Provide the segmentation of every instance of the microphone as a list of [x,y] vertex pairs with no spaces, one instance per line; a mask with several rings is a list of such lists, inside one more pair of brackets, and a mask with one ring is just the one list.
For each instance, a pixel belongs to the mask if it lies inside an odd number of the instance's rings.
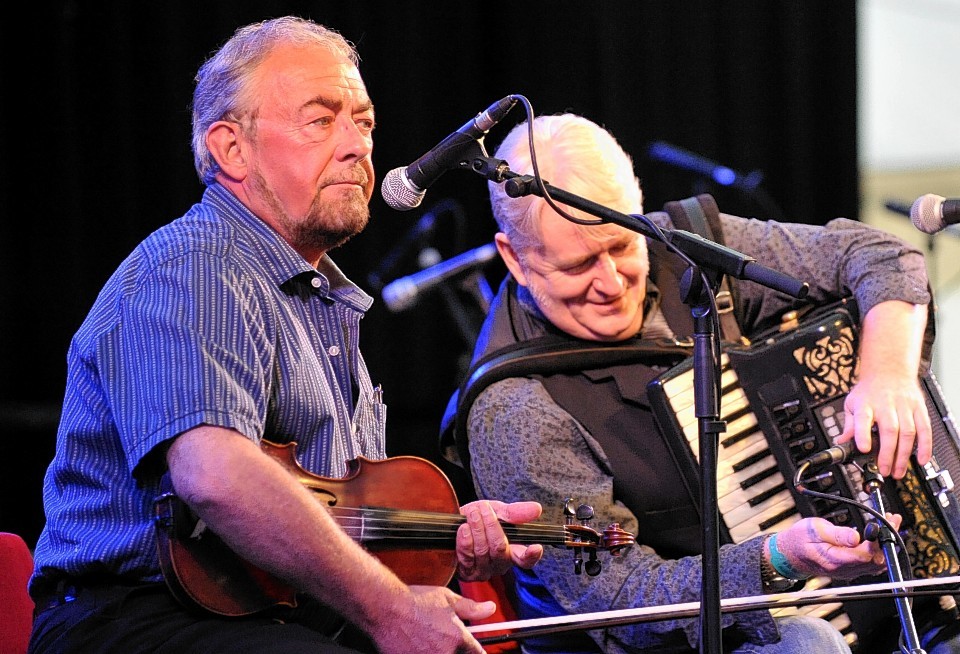
[[459,164],[469,145],[477,143],[491,128],[504,118],[517,101],[517,97],[510,95],[496,102],[470,120],[410,165],[393,169],[386,174],[381,186],[381,194],[388,205],[394,209],[402,211],[413,209],[421,203],[426,191],[443,173]]
[[413,306],[422,294],[458,275],[484,265],[497,255],[496,244],[490,243],[483,246],[470,250],[411,275],[394,280],[383,288],[382,297],[388,309],[393,312],[403,311]]
[[[448,198],[439,201],[423,214],[416,224],[409,228],[400,241],[396,243],[383,258],[379,266],[367,276],[368,284],[378,293],[383,287],[387,277],[392,273],[399,263],[415,245],[419,247],[425,247],[428,239],[436,231],[440,216],[446,213],[454,213],[455,223],[460,229],[466,219],[462,205],[454,199]],[[443,258],[436,252],[436,258],[419,267],[425,268],[436,263]]]
[[747,191],[754,191],[762,181],[762,172],[754,171],[745,176],[738,173],[732,169],[715,162],[695,153],[662,141],[658,141],[649,145],[648,154],[653,159],[684,170],[690,171],[711,179],[720,185],[741,188]]
[[[439,216],[447,212],[454,213],[458,224],[462,223],[465,218],[462,207],[458,201],[448,198],[438,202],[419,219],[390,250],[383,258],[379,266],[367,276],[368,283],[375,291],[379,291],[383,288],[386,277],[395,269],[402,258],[417,244],[421,247],[425,246],[427,238],[431,237],[436,229]],[[436,259],[420,267],[424,268],[435,263],[440,259],[439,254]]]
[[853,454],[859,453],[854,440],[851,440],[839,445],[836,445],[805,458],[801,463],[809,464],[812,467],[817,467],[847,462]]
[[858,450],[854,439],[831,447],[814,454],[802,460],[800,464],[808,464],[814,468],[829,465],[846,463],[858,457],[876,457],[880,448],[880,441],[876,426],[872,429],[871,449],[869,453],[863,453]]
[[884,203],[884,207],[891,212],[910,217],[911,213],[911,205],[892,199],[887,199]]
[[960,222],[960,199],[949,199],[933,194],[926,194],[917,199],[913,204],[910,211],[911,220],[916,228],[928,234],[934,234]]
[[416,224],[409,229],[400,242],[396,244],[382,260],[377,269],[368,275],[368,282],[374,289],[379,290],[383,287],[383,278],[392,271],[400,259],[412,246],[416,242],[429,236],[434,230],[436,223],[436,213],[431,211],[423,214]]

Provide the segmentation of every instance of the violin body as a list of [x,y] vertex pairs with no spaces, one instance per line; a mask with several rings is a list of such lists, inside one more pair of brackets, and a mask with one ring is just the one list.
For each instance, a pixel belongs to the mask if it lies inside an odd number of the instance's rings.
[[[280,580],[234,554],[215,533],[205,528],[178,498],[167,490],[157,499],[156,508],[158,553],[164,577],[174,596],[184,604],[227,616],[243,616],[277,605],[296,606],[296,591]],[[388,506],[394,508],[450,514],[458,513],[459,507],[453,487],[442,471],[427,460],[411,456],[401,456],[375,461],[361,457],[348,463],[348,474],[340,479],[320,477],[303,469],[295,459],[295,444],[278,445],[264,441],[264,451],[286,467],[328,507]],[[365,547],[408,584],[445,586],[450,582],[456,569],[455,530],[452,541],[427,546],[416,541],[391,544],[365,543]]]
[[[360,457],[348,463],[348,473],[341,479],[321,477],[302,468],[296,460],[295,443],[280,445],[262,440],[261,449],[291,472],[327,509],[345,531],[407,584],[447,586],[457,569],[456,531],[464,521],[454,489],[445,474],[433,463],[415,456],[399,456],[377,461]],[[296,589],[237,555],[174,494],[168,474],[164,474],[155,504],[156,541],[161,570],[171,592],[183,605],[228,617],[249,615],[276,606],[296,606]],[[516,525],[501,523],[511,542],[552,544],[574,548],[578,554],[583,550],[609,549],[613,554],[634,543],[635,537],[614,524],[601,533],[581,523],[558,526],[536,524]]]

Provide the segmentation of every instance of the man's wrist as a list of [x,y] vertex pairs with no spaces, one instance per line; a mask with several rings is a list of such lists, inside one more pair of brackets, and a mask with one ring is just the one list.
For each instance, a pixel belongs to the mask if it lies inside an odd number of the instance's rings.
[[777,547],[776,540],[776,533],[766,540],[764,550],[761,554],[761,579],[764,591],[774,593],[790,591],[800,584],[810,576],[795,569]]
[[801,580],[808,579],[811,575],[803,573],[792,566],[786,557],[779,549],[777,545],[777,534],[772,534],[767,541],[770,557],[770,562],[773,567],[781,576],[792,579]]

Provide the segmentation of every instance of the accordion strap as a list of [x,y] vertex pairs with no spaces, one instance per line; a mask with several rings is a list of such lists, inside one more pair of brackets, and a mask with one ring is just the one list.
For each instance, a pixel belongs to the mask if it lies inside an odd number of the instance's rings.
[[[720,226],[719,210],[714,198],[708,194],[702,194],[697,196],[666,203],[664,209],[670,217],[675,227],[690,231],[718,243],[723,244],[722,230]],[[724,274],[716,296],[718,315],[724,340],[730,342],[742,342],[742,333],[734,312],[735,288]]]

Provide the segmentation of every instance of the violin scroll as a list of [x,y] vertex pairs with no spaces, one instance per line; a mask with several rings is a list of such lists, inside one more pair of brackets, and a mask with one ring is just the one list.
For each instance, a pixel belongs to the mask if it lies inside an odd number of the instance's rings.
[[619,523],[611,523],[603,532],[603,536],[604,548],[610,551],[612,556],[619,556],[625,548],[635,544],[635,536],[629,532],[622,529]]
[[[619,523],[613,523],[600,533],[588,525],[595,515],[592,506],[581,504],[574,508],[574,498],[567,498],[564,503],[565,530],[569,537],[565,541],[564,545],[574,550],[574,572],[579,575],[584,569],[590,577],[599,574],[602,567],[596,553],[599,549],[610,551],[613,556],[619,556],[623,549],[635,544],[635,536],[621,528]],[[584,563],[582,554],[584,550],[588,550],[588,561]]]

